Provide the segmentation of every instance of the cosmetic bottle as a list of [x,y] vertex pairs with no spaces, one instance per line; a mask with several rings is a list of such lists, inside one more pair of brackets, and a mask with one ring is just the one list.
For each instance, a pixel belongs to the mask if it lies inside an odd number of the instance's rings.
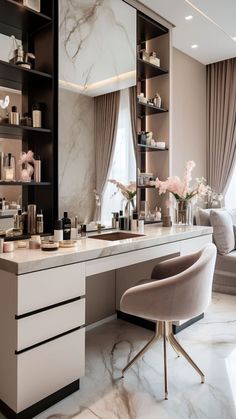
[[40,156],[36,156],[34,159],[34,181],[38,183],[39,182],[41,182],[41,163]]
[[138,227],[138,214],[137,212],[133,212],[133,214],[131,222],[131,230],[133,231],[137,231]]
[[26,210],[25,209],[24,207],[22,210],[22,224],[23,234],[26,235],[27,235],[28,229],[27,231],[28,227],[28,214]]
[[23,231],[23,225],[22,216],[22,212],[23,211],[19,210],[18,211],[14,218],[14,229],[20,231],[22,235]]
[[8,153],[4,158],[3,168],[4,176],[4,181],[11,182],[11,181],[15,181],[15,170],[16,172],[15,157],[10,153]]
[[42,126],[42,113],[41,109],[40,104],[37,103],[33,105],[32,109],[32,113],[33,127],[37,128],[41,128]]
[[71,220],[72,219],[68,218],[68,212],[64,212],[64,217],[62,218],[63,232],[63,240],[70,240],[71,238]]
[[140,219],[138,221],[138,232],[142,234],[144,233],[144,220]]
[[158,208],[156,207],[155,217],[156,221],[160,221],[162,218],[161,208]]
[[86,224],[82,224],[81,227],[81,237],[83,237],[81,238],[86,237]]
[[119,213],[115,212],[113,212],[112,215],[112,228],[115,229],[117,228],[117,221],[119,218]]
[[59,242],[63,240],[63,224],[62,220],[56,220],[54,230],[54,240],[57,242]]
[[42,234],[44,230],[44,224],[43,215],[42,208],[39,213],[36,216],[36,226],[37,234]]
[[78,218],[79,217],[75,216],[74,225],[75,226],[71,228],[71,240],[77,240],[78,232]]
[[27,214],[28,212],[27,223],[28,227],[27,228],[27,233],[30,234],[36,234],[36,205],[32,204],[31,204],[27,206]]
[[11,112],[10,115],[10,124],[19,125],[20,121],[20,117],[18,111],[17,113],[17,108],[16,106],[12,106]]

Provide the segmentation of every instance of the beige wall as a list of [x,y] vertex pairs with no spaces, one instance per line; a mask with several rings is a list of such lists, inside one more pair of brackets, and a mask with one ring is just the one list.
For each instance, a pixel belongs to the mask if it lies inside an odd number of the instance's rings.
[[184,169],[184,165],[187,160],[194,160],[197,165],[193,173],[193,178],[197,177],[206,176],[206,66],[193,59],[175,48],[173,48],[173,91],[172,124],[172,175],[177,175],[182,176]]

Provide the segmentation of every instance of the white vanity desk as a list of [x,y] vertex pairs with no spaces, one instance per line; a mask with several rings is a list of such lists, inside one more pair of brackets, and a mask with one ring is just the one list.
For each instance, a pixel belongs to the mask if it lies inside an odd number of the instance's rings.
[[[145,236],[114,242],[87,238],[78,241],[78,247],[74,249],[61,249],[55,252],[44,252],[40,250],[17,250],[12,254],[1,254],[0,261],[0,335],[1,339],[0,350],[0,409],[11,417],[20,412],[19,418],[30,417],[79,388],[79,379],[84,375],[85,355],[85,323],[86,277],[96,274],[175,254],[186,254],[197,250],[212,240],[212,228],[195,226],[164,228],[155,225],[145,227]],[[124,290],[124,283],[117,282],[116,291],[119,299]]]

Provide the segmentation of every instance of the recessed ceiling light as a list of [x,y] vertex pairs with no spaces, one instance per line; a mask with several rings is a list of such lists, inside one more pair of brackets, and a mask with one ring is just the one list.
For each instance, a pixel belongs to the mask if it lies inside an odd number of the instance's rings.
[[236,41],[236,36],[232,37],[232,39],[235,43]]
[[198,45],[196,44],[194,44],[190,46],[192,47],[190,48],[194,49],[198,48]]
[[185,20],[192,20],[193,18],[193,16],[191,15],[189,15],[185,17]]

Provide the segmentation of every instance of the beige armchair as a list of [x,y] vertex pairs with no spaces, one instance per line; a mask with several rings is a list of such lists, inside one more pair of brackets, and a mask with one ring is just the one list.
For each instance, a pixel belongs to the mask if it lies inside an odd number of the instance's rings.
[[172,332],[172,321],[182,320],[194,317],[205,311],[211,300],[212,285],[216,256],[216,248],[214,244],[209,244],[198,252],[190,255],[179,257],[159,263],[153,270],[151,278],[149,281],[131,288],[126,291],[122,296],[120,305],[122,311],[137,316],[152,320],[156,322],[156,331],[154,337],[145,346],[129,363],[122,371],[123,378],[125,373],[158,339],[163,338],[164,350],[165,399],[168,399],[167,370],[167,359],[166,344],[168,340],[178,355],[182,354],[198,373],[201,377],[202,384],[205,378],[204,374],[185,351],[174,336]]

